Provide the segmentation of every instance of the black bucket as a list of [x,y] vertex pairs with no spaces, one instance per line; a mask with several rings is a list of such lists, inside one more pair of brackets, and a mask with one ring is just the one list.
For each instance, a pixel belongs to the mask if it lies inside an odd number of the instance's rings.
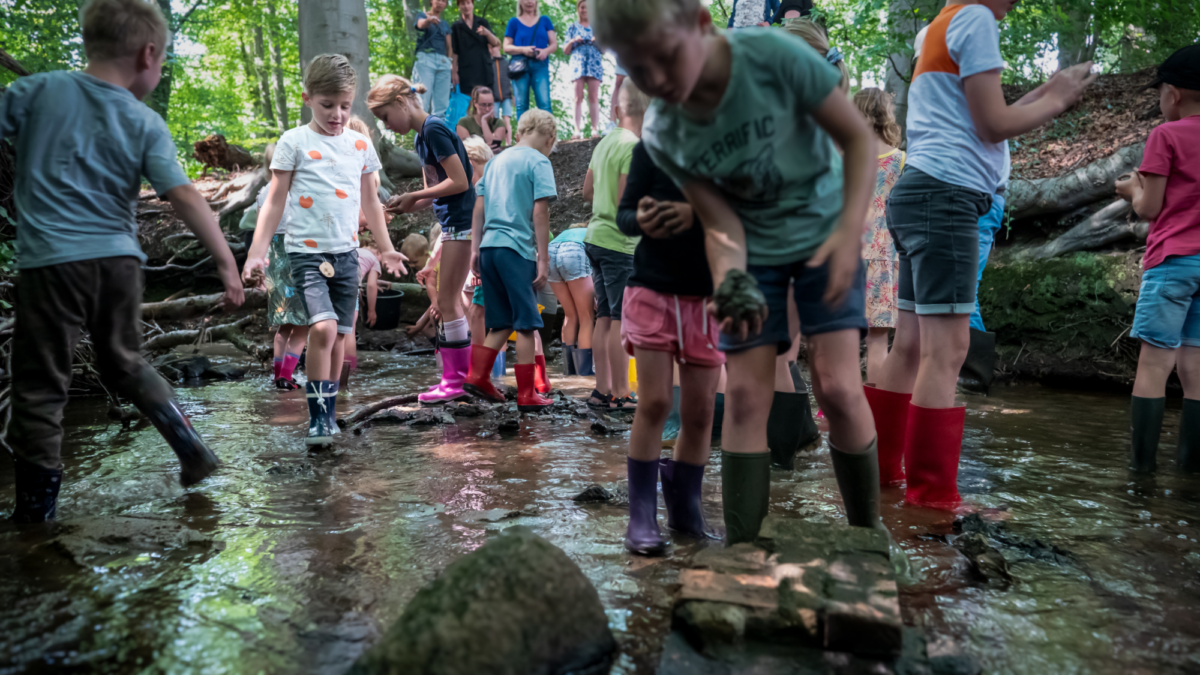
[[[402,301],[404,293],[398,290],[379,290],[376,301],[376,324],[370,329],[375,330],[393,330],[399,327],[401,315]],[[365,299],[362,305],[365,309]]]

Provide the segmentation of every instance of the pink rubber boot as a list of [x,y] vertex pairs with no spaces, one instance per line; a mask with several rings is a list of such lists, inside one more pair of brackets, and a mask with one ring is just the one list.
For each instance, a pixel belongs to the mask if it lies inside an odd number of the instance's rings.
[[462,348],[453,349],[444,347],[440,350],[443,363],[443,377],[441,383],[418,397],[420,402],[427,405],[435,405],[462,398],[467,395],[463,388],[463,384],[467,377],[469,369],[472,349],[469,345]]

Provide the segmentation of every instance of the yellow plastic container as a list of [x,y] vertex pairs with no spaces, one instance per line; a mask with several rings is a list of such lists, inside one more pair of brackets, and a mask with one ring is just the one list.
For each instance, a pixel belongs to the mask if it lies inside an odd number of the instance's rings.
[[[508,340],[510,342],[515,342],[517,338],[517,332],[514,331],[509,337]],[[539,315],[544,311],[545,307],[539,303],[538,305]]]
[[628,378],[630,387],[632,391],[636,392],[638,388],[637,377],[636,362],[634,358],[630,356],[629,361]]

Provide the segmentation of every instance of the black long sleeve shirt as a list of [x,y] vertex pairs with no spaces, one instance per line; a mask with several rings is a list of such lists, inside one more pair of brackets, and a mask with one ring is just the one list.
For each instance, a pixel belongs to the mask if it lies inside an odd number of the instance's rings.
[[706,256],[703,229],[698,221],[687,231],[668,239],[656,239],[644,236],[636,217],[638,201],[647,196],[659,201],[687,202],[682,192],[667,175],[655,165],[643,143],[639,142],[633,152],[625,190],[618,207],[617,224],[621,232],[629,236],[642,236],[634,255],[634,273],[629,282],[633,286],[645,287],[663,294],[686,296],[711,296],[713,292],[712,279]]

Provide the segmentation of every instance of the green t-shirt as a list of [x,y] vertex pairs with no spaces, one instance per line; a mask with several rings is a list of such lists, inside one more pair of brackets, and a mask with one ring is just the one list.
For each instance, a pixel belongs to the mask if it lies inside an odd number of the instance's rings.
[[616,219],[620,196],[618,192],[620,175],[628,174],[631,165],[633,150],[639,141],[638,135],[619,127],[607,135],[595,148],[589,167],[592,171],[594,195],[592,209],[592,215],[584,242],[600,247],[627,254],[632,256],[641,237],[627,237],[617,228]]
[[712,180],[741,219],[746,232],[749,264],[782,265],[810,258],[835,228],[843,207],[843,166],[832,140],[810,116],[837,87],[840,73],[802,40],[782,30],[753,27],[724,33],[732,52],[730,82],[720,103],[706,120],[695,119],[680,106],[654,100],[644,122],[643,140],[655,163],[681,186],[696,180]]

